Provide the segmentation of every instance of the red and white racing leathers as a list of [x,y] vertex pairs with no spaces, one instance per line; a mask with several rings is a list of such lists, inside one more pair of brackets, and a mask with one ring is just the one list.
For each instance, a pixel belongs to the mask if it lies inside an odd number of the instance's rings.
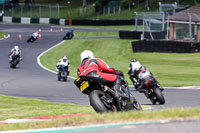
[[94,59],[90,59],[84,60],[78,68],[78,77],[82,76],[91,75],[91,73],[94,74],[100,78],[105,82],[103,83],[109,83],[107,84],[111,83],[113,84],[117,79],[117,71],[112,68],[109,67],[105,62],[100,59],[96,58],[92,58]]

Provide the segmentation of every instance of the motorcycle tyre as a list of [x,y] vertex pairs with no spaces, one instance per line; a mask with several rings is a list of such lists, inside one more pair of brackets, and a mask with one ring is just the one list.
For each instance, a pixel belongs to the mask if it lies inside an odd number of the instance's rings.
[[11,64],[11,68],[16,68],[17,62],[17,60],[13,60]]
[[34,37],[30,37],[27,41],[28,42],[34,42],[36,40],[32,38]]
[[[65,74],[63,74],[64,76],[63,77],[61,76],[63,80],[63,81],[67,81],[67,72],[61,72]],[[61,73],[61,75],[62,75],[62,74]]]
[[163,95],[160,89],[159,88],[155,88],[154,91],[156,97],[156,101],[160,104],[165,104],[165,100]]
[[102,113],[110,111],[105,107],[105,106],[103,102],[101,101],[100,97],[105,95],[105,93],[99,90],[93,90],[89,95],[90,104],[97,113]]
[[156,104],[156,98],[155,100],[153,95],[151,98],[150,96],[150,102],[151,100],[152,104]]
[[67,81],[67,78],[63,78],[63,81]]
[[142,110],[142,107],[140,103],[133,97],[133,101],[132,105],[135,110]]
[[59,74],[57,76],[59,82],[61,80],[61,76]]

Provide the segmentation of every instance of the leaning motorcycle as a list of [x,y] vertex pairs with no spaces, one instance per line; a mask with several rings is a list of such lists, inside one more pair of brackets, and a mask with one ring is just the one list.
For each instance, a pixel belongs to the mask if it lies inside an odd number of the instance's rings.
[[75,36],[73,34],[69,33],[67,33],[63,38],[63,40],[68,40],[73,38]]
[[58,75],[57,73],[58,80],[59,82],[62,78],[63,81],[67,81],[67,80],[69,73],[68,66],[66,65],[61,65],[59,66],[58,67]]
[[39,38],[37,37],[35,38],[32,36],[28,38],[27,42],[34,42]]
[[122,84],[121,86],[121,90],[123,97],[119,97],[121,98],[118,100],[115,98],[115,92],[112,87],[113,86],[108,86],[103,83],[101,79],[91,76],[81,76],[74,81],[75,84],[83,94],[89,95],[89,98],[90,104],[96,112],[101,113],[110,111],[115,112],[119,111],[138,110],[142,110],[142,108],[140,104],[129,91],[129,87],[127,81],[125,80],[121,77]]
[[[144,93],[145,96],[154,104],[156,104],[158,102],[159,104],[163,104],[165,103],[165,99],[163,93],[162,94],[163,89],[160,85],[160,84],[150,71],[143,71],[138,74],[138,79],[141,81],[139,82],[141,83],[135,82],[139,84],[137,86],[143,86],[142,89],[138,90],[140,93]],[[136,88],[137,91],[137,87]]]
[[10,68],[16,68],[17,64],[19,64],[20,60],[20,59],[19,55],[14,55],[13,54],[12,59],[10,62]]

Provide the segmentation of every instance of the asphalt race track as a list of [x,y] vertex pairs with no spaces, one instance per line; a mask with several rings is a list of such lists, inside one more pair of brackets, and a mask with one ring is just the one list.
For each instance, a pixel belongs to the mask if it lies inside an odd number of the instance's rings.
[[[0,40],[0,94],[10,96],[29,98],[39,99],[48,101],[52,102],[77,104],[84,105],[89,105],[88,97],[80,92],[73,83],[74,79],[70,79],[66,82],[58,82],[55,74],[41,68],[37,63],[37,57],[43,52],[49,48],[57,44],[62,41],[64,34],[59,32],[60,29],[54,27],[54,32],[50,33],[50,25],[35,25],[5,24],[0,24],[0,30],[6,32],[10,34],[10,38],[6,40]],[[150,105],[154,109],[166,108],[177,107],[200,107],[200,102],[199,98],[200,94],[200,90],[188,89],[189,90],[169,89],[165,89],[164,94],[166,101],[166,105],[152,105],[150,101],[145,98],[145,96],[134,91],[132,91],[141,104],[146,105]],[[9,66],[8,53],[15,45],[19,45],[22,52],[23,61],[18,65],[16,69],[11,69]],[[42,31],[42,39],[32,43],[27,43],[26,41],[32,33],[38,30],[40,28]],[[100,31],[106,31],[104,30],[86,29],[74,29],[81,31],[91,31],[95,32]],[[22,40],[18,40],[18,36],[20,33],[22,36]],[[111,32],[119,32],[116,30],[106,30]],[[74,38],[77,39],[86,39],[84,38]],[[65,27],[64,31],[68,30]],[[119,38],[117,37],[110,37],[113,38]]]

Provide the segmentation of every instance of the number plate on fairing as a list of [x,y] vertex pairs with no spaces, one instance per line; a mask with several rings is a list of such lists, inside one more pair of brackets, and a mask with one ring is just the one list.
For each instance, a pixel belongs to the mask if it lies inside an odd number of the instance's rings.
[[80,88],[81,92],[85,90],[85,89],[89,87],[89,84],[87,80],[86,82],[81,85]]

